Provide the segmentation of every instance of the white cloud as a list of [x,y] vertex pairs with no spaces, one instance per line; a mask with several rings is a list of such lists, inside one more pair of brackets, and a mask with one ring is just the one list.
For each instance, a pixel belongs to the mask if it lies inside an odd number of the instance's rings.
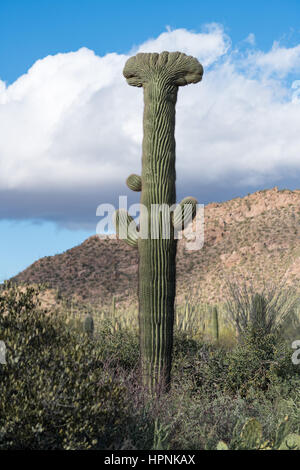
[[251,55],[247,59],[248,65],[251,65],[254,69],[259,70],[259,69],[266,75],[278,74],[281,79],[290,73],[300,72],[300,44],[294,47],[289,48],[280,46],[280,45],[276,40],[273,44],[272,48],[269,52],[265,53],[261,51],[256,51]]
[[253,46],[255,45],[256,39],[254,33],[248,33],[250,34],[246,37],[245,42],[246,42]]
[[219,25],[214,23],[207,26],[204,32],[200,33],[196,33],[185,29],[177,29],[172,31],[170,28],[155,39],[150,39],[138,47],[133,48],[131,52],[134,54],[140,52],[152,52],[175,51],[179,50],[189,55],[192,55],[198,58],[204,66],[208,66],[212,64],[222,56],[229,50],[231,43],[230,39],[224,32],[223,28]]
[[[122,73],[123,67],[129,55],[108,54],[103,57],[96,56],[93,51],[83,48],[75,52],[46,57],[36,62],[27,73],[9,86],[0,81],[0,194],[5,195],[6,204],[11,204],[9,213],[11,217],[30,217],[30,208],[15,211],[14,205],[22,206],[25,193],[35,201],[39,200],[39,195],[47,193],[47,211],[40,208],[37,217],[50,217],[62,220],[65,208],[64,198],[74,197],[74,204],[80,212],[82,198],[86,196],[96,203],[109,202],[110,195],[124,193],[124,182],[129,173],[140,171],[142,132],[143,95],[141,90],[127,85]],[[268,53],[251,49],[246,58],[231,51],[230,40],[220,26],[213,24],[200,33],[180,29],[167,31],[135,48],[134,52],[146,51],[179,50],[199,58],[205,67],[203,81],[199,84],[181,88],[178,95],[176,128],[178,181],[181,185],[195,188],[210,184],[212,193],[218,186],[240,187],[275,184],[282,179],[300,172],[299,145],[300,102],[292,98],[294,90],[286,89],[281,77],[300,69],[300,46],[285,48],[276,43]],[[267,70],[272,79],[265,75],[261,79],[261,70]],[[5,215],[0,207],[0,218]]]

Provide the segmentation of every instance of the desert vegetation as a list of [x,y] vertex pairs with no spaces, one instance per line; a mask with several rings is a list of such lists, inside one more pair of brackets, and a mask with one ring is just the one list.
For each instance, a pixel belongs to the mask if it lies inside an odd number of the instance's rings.
[[[55,259],[63,260],[64,269],[56,269],[51,258],[44,258],[4,286],[0,298],[0,339],[5,343],[7,360],[1,366],[0,449],[144,449],[166,450],[237,449],[300,449],[299,364],[293,360],[291,342],[299,332],[299,210],[299,192],[280,191],[276,188],[222,204],[210,204],[205,215],[205,244],[203,250],[187,252],[183,221],[194,225],[198,202],[192,197],[184,198],[176,207],[175,168],[175,109],[178,87],[201,81],[203,69],[197,59],[178,52],[154,54],[139,53],[126,62],[123,73],[129,85],[144,87],[144,131],[141,176],[132,173],[127,179],[127,187],[141,193],[139,226],[125,210],[117,210],[114,217],[117,236],[130,246],[122,248],[119,240],[103,240],[93,237],[84,243],[84,250],[72,249]],[[156,234],[152,237],[152,205],[168,208],[155,219]],[[50,286],[52,298],[45,309],[45,288],[38,285],[41,280]],[[34,281],[36,286],[16,285],[16,281]],[[138,304],[131,301],[135,298],[138,280]],[[177,233],[183,234],[183,240],[177,244]],[[103,255],[97,260],[96,253],[99,248]]]
[[[199,317],[200,307],[187,302],[178,309],[180,320],[175,328],[172,373],[172,386],[169,392],[152,398],[140,382],[138,332],[131,320],[117,321],[121,314],[111,300],[111,309],[105,313],[93,312],[94,327],[85,323],[86,315],[83,311],[76,316],[66,308],[62,311],[46,310],[40,303],[40,287],[20,287],[5,284],[0,296],[0,324],[1,338],[6,344],[6,364],[1,364],[0,449],[181,449],[277,449],[300,448],[300,407],[300,366],[291,363],[292,349],[288,329],[279,326],[289,324],[293,334],[297,331],[298,323],[297,298],[274,296],[282,299],[270,327],[268,320],[274,294],[264,297],[253,296],[251,290],[241,298],[239,292],[228,298],[228,306],[208,309]],[[239,303],[244,312],[250,309],[251,313],[239,332],[235,328],[236,309],[225,322],[226,308],[236,307]],[[193,327],[186,329],[183,319]],[[216,321],[219,331],[216,335]]]

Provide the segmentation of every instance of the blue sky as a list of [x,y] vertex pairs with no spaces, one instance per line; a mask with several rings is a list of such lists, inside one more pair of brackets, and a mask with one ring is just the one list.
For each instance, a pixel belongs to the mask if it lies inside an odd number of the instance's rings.
[[[0,154],[0,193],[2,204],[0,211],[0,281],[17,273],[40,257],[61,252],[81,242],[95,232],[97,220],[95,214],[97,205],[102,202],[116,202],[120,193],[130,196],[130,202],[137,202],[127,191],[122,182],[128,173],[139,170],[142,102],[141,93],[123,83],[122,67],[130,51],[160,49],[174,43],[181,49],[198,57],[204,64],[205,73],[201,84],[180,91],[177,122],[178,194],[185,197],[186,186],[202,202],[223,200],[274,185],[293,188],[299,187],[300,170],[297,162],[298,132],[292,123],[299,118],[299,104],[291,105],[297,86],[290,88],[300,76],[299,46],[300,42],[300,4],[299,0],[229,1],[159,1],[33,0],[0,0]],[[184,131],[192,112],[198,118],[197,127]],[[237,163],[238,155],[246,149],[248,154]],[[202,154],[205,168],[198,166]],[[205,160],[211,165],[209,174]],[[247,136],[248,128],[252,129],[251,136]],[[126,148],[126,155],[118,157]],[[190,171],[190,163],[194,165],[194,171]],[[117,122],[121,113],[123,122]]]
[[0,66],[1,78],[11,82],[27,70],[37,60],[50,54],[73,51],[85,46],[93,50],[100,56],[109,52],[127,53],[134,44],[140,44],[151,37],[156,37],[169,25],[174,29],[183,28],[199,30],[204,23],[217,22],[223,24],[235,44],[241,41],[251,32],[255,34],[260,48],[266,50],[271,47],[274,40],[283,40],[292,44],[298,37],[291,38],[291,33],[299,32],[300,5],[298,0],[257,0],[245,1],[235,0],[187,1],[183,3],[177,0],[121,1],[81,0],[0,0]]

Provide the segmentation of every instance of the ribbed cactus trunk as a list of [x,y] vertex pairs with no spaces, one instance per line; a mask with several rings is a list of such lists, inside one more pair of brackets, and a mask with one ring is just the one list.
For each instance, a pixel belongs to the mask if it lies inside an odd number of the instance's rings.
[[[160,212],[158,217],[152,207],[171,207],[176,203],[175,138],[175,107],[177,98],[178,86],[198,82],[202,77],[203,69],[197,60],[184,54],[164,52],[160,54],[138,54],[127,61],[123,72],[129,84],[144,88],[144,101],[142,171],[141,177],[135,174],[128,177],[127,184],[130,189],[141,192],[141,203],[140,226],[136,234],[132,227],[132,219],[118,211],[116,222],[118,233],[118,223],[123,222],[129,226],[127,241],[131,246],[136,246],[139,251],[139,310],[140,346],[143,381],[150,391],[154,392],[160,385],[164,390],[170,383],[173,337],[175,289],[176,281],[176,241],[173,230],[180,227],[181,221],[177,211],[173,216],[169,213]],[[194,208],[196,201],[192,198],[183,200]],[[159,231],[154,235],[152,228],[156,225]]]
[[[163,216],[159,221],[159,239],[151,239],[151,223],[155,223],[152,217],[142,216],[140,222],[140,229],[142,233],[148,231],[150,235],[148,239],[140,238],[138,242],[139,256],[139,306],[140,346],[142,361],[143,375],[147,384],[153,389],[162,381],[169,385],[170,377],[173,337],[175,286],[176,280],[176,241],[173,234],[174,230],[170,219],[170,239],[161,239]],[[166,84],[164,75],[153,76],[144,86],[144,129],[142,167],[142,180],[141,203],[147,210],[146,214],[151,215],[152,204],[173,206],[176,202],[175,175],[175,105],[177,97],[177,87],[173,90]],[[156,213],[152,212],[154,218]]]

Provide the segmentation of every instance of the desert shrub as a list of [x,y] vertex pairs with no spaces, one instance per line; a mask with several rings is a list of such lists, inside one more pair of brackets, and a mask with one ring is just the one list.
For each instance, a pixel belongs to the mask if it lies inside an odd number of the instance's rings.
[[225,305],[225,309],[229,317],[236,328],[240,338],[242,339],[244,334],[248,334],[250,330],[264,330],[265,334],[276,334],[282,337],[286,337],[287,333],[290,329],[295,330],[299,324],[299,320],[296,313],[299,303],[299,295],[293,288],[286,285],[284,281],[277,285],[269,286],[265,285],[261,292],[257,292],[253,286],[246,283],[238,283],[227,280],[228,297]]
[[123,328],[117,331],[113,328],[111,322],[106,319],[102,324],[96,336],[97,343],[101,351],[102,356],[105,360],[110,362],[111,366],[119,366],[122,368],[131,370],[137,368],[139,365],[139,341],[137,333],[128,329]]
[[230,395],[247,396],[253,388],[256,394],[261,391],[265,393],[269,388],[285,384],[286,393],[295,387],[294,382],[300,380],[300,371],[299,366],[293,364],[291,360],[292,351],[289,345],[274,333],[266,335],[264,329],[250,330],[244,333],[243,340],[230,350],[220,345],[185,339],[181,337],[176,340],[174,349],[175,353],[173,371],[174,385],[180,386],[184,383],[189,389],[189,393],[197,395],[201,392],[213,397],[220,391]]
[[174,333],[173,350],[174,359],[184,356],[185,358],[187,355],[192,356],[196,353],[203,341],[193,339],[185,332],[181,330],[175,329]]
[[[170,448],[175,449],[196,450],[213,449],[219,441],[224,439],[232,434],[237,423],[240,419],[247,415],[247,404],[240,398],[233,399],[229,396],[218,392],[212,395],[200,393],[192,397],[186,396],[180,403],[180,414],[177,419],[173,432],[171,435]],[[179,410],[178,403],[177,410]]]
[[227,372],[225,389],[245,395],[252,388],[258,391],[266,391],[270,386],[275,384],[282,380],[288,381],[295,376],[299,376],[299,368],[292,363],[291,358],[291,351],[286,342],[278,337],[277,332],[267,334],[264,327],[254,329],[251,327],[243,333],[243,341],[228,353],[225,361]]
[[144,449],[161,448],[175,450],[215,449],[220,441],[232,448],[240,448],[240,437],[247,420],[255,418],[261,425],[263,440],[274,443],[281,422],[289,416],[290,433],[300,434],[299,392],[300,388],[300,367],[292,364],[290,347],[274,333],[266,334],[263,328],[251,328],[243,336],[242,341],[231,349],[200,339],[192,339],[183,332],[175,332],[171,391],[158,399],[148,398],[140,382],[138,334],[123,329],[115,332],[107,320],[102,322],[93,338],[84,333],[82,328],[66,325],[67,316],[42,310],[38,302],[39,289],[8,287],[0,292],[0,340],[5,341],[7,364],[0,364],[0,449]]
[[254,336],[252,331],[248,333],[244,332],[244,338],[243,343],[234,348],[232,352],[227,355],[226,362],[227,374],[225,388],[230,391],[237,392],[244,396],[250,388],[262,390],[266,391],[271,380],[271,367],[276,359],[276,339],[274,335],[265,335],[263,331],[260,334],[257,330]]
[[[243,397],[239,395],[233,396],[217,389],[214,393],[208,393],[200,389],[198,395],[190,395],[186,393],[182,395],[172,396],[168,411],[173,407],[177,412],[170,434],[168,449],[203,450],[216,449],[218,442],[223,441],[232,449],[240,449],[239,437],[246,422],[252,418],[259,420],[262,428],[263,442],[267,441],[271,443],[275,441],[280,423],[289,417],[289,432],[299,434],[299,408],[297,404],[299,399],[296,392],[286,399],[278,393],[273,401],[262,392],[258,393],[253,392],[252,396]],[[164,421],[168,422],[166,416]]]
[[67,328],[63,319],[43,311],[39,307],[38,298],[39,290],[34,288],[21,289],[9,286],[0,296],[0,337],[6,346],[6,364],[0,365],[1,394],[0,409],[0,449],[76,449],[105,448],[122,437],[122,427],[126,422],[128,413],[126,407],[124,386],[110,376],[103,366],[101,351],[84,333],[80,335]]
[[[276,439],[276,434],[279,424],[289,415],[290,431],[299,434],[300,413],[299,406],[300,377],[298,368],[291,363],[291,349],[284,347],[280,347],[269,338],[264,346],[263,350],[256,351],[257,344],[239,345],[231,351],[207,345],[202,345],[193,357],[186,355],[187,362],[183,355],[174,372],[173,396],[170,400],[168,413],[172,407],[177,413],[170,436],[169,449],[215,449],[219,441],[224,441],[232,448],[239,448],[239,442],[237,438],[240,434],[244,425],[249,418],[256,418],[262,424],[263,439],[272,442]],[[183,369],[186,374],[180,375]]]

